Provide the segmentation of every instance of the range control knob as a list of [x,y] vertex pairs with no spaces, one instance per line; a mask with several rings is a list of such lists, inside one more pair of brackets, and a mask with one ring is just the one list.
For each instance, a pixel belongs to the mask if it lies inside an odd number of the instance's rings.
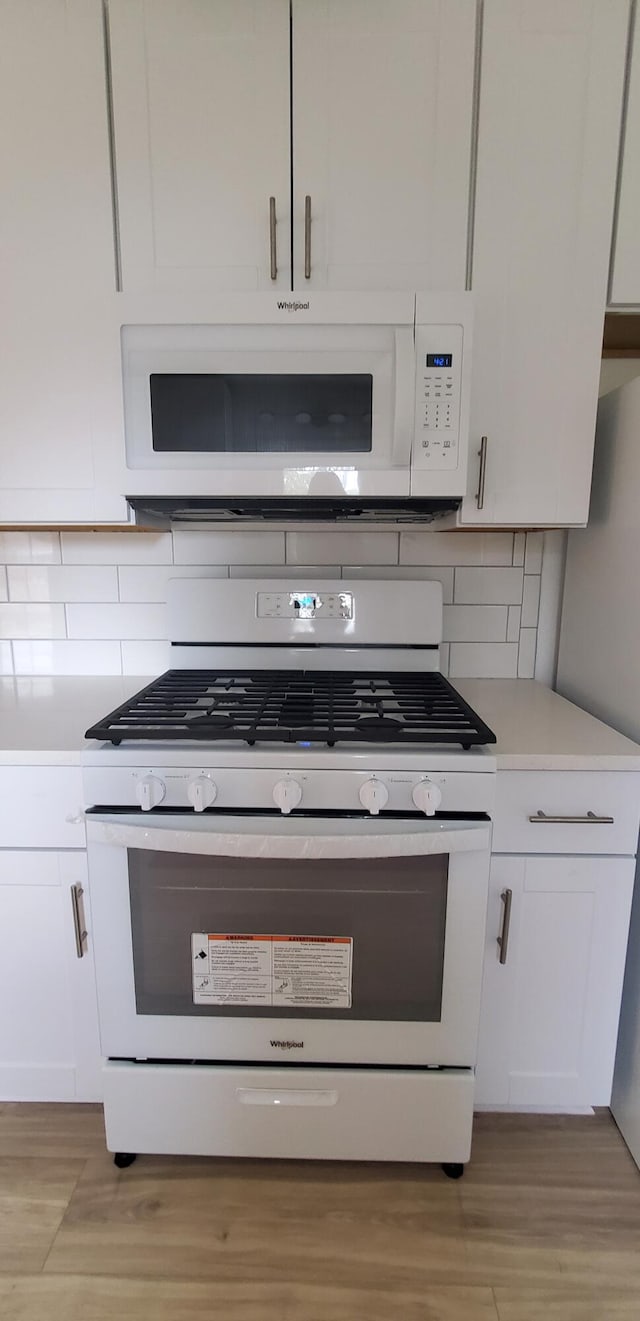
[[426,778],[416,784],[412,792],[412,797],[414,805],[427,816],[433,816],[442,801],[442,794],[440,788],[430,780]]
[[217,788],[215,784],[208,776],[203,774],[198,776],[189,782],[187,789],[188,800],[196,812],[202,812],[208,807],[212,805],[216,798],[217,794]]
[[381,809],[385,807],[389,797],[388,790],[383,782],[372,776],[360,786],[359,793],[359,798],[363,807],[368,810],[371,815],[378,815]]
[[290,779],[278,781],[274,787],[273,792],[273,799],[275,804],[283,814],[289,814],[292,810],[298,806],[302,798],[302,788],[296,780]]
[[165,796],[166,790],[164,782],[152,774],[148,774],[137,780],[135,791],[137,801],[143,811],[149,811],[161,803]]

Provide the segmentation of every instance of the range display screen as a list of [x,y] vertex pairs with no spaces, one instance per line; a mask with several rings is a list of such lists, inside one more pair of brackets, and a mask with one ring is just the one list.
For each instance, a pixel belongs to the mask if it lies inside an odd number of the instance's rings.
[[449,353],[431,353],[426,355],[426,364],[427,368],[452,368],[453,355]]

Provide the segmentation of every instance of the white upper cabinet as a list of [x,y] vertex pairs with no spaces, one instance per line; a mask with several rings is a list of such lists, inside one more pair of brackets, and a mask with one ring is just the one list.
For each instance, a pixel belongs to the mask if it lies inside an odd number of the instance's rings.
[[640,306],[640,19],[636,16],[633,42],[630,57],[627,109],[619,186],[619,199],[611,281],[610,300],[612,304]]
[[[626,0],[484,0],[472,279],[475,298],[470,487],[461,515],[464,524],[581,524],[587,520],[622,101],[629,4]],[[482,449],[486,459],[483,484],[476,452]],[[484,484],[484,500],[474,494]]]
[[124,518],[125,501],[96,490],[94,460],[96,452],[109,447],[121,421],[118,347],[108,329],[105,302],[114,289],[114,257],[101,6],[84,0],[0,0],[0,174],[3,196],[0,211],[0,522],[83,521]]
[[465,288],[472,120],[476,10],[475,0],[338,0],[292,0],[294,285],[296,289],[456,290]]
[[[291,288],[289,0],[109,0],[107,9],[122,289],[126,292],[145,291],[175,292]],[[275,219],[275,253],[270,231]]]

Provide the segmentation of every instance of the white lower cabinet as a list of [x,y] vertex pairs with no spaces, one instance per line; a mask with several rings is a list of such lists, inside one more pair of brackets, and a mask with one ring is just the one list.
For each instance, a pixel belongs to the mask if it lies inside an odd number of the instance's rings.
[[[494,855],[492,859],[475,1101],[476,1105],[572,1109],[609,1104],[635,867],[633,857]],[[505,907],[510,897],[510,921]]]
[[90,938],[82,941],[82,958],[78,957],[72,903],[72,886],[80,887],[79,916],[90,931],[86,853],[80,850],[50,851],[1,849],[0,858],[0,1101],[89,1101],[101,1098],[101,1064],[98,1036],[94,972]]

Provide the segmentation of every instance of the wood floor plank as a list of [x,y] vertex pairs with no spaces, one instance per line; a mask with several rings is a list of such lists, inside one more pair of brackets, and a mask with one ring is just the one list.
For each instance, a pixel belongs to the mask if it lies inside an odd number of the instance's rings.
[[82,1159],[51,1160],[46,1158],[2,1157],[0,1161],[0,1271],[35,1271],[42,1268],[68,1205],[84,1163]]
[[637,1321],[640,1314],[640,1292],[597,1291],[559,1292],[499,1289],[494,1290],[499,1321]]
[[428,1285],[464,1283],[465,1248],[458,1185],[414,1166],[393,1167],[301,1162],[255,1162],[140,1158],[132,1168],[120,1174],[106,1158],[88,1160],[47,1261],[46,1272],[89,1272],[175,1278],[279,1281],[387,1289],[421,1289]]
[[34,1156],[58,1158],[65,1156],[74,1159],[104,1152],[105,1140],[102,1105],[63,1103],[5,1103],[0,1103],[0,1156]]
[[419,1295],[403,1291],[385,1292],[306,1285],[294,1286],[210,1282],[196,1283],[183,1280],[146,1281],[108,1277],[32,1275],[15,1278],[0,1285],[0,1315],[3,1321],[80,1321],[113,1321],[114,1316],[126,1321],[214,1321],[328,1321],[390,1321],[401,1316],[403,1321],[499,1321],[491,1290],[459,1287],[428,1289]]

